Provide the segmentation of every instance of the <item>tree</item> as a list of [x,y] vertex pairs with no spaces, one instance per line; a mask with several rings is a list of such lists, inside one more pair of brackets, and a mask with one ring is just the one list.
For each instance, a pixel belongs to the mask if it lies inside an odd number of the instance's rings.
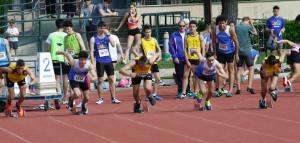
[[236,23],[237,22],[238,10],[238,4],[237,0],[222,0],[222,13],[220,14],[225,15],[229,16],[228,17],[228,22],[233,21]]
[[204,15],[205,25],[208,24],[212,24],[212,9],[211,11],[212,7],[212,0],[205,0],[203,1],[204,5]]
[[[10,2],[7,0],[0,0],[0,15],[4,15],[6,12],[4,11],[5,9],[3,5],[7,4]],[[6,29],[1,28],[0,30],[0,34],[4,33],[4,30]],[[7,23],[4,22],[0,22],[0,26],[3,26]],[[1,19],[0,17],[0,21],[4,21],[5,19],[3,16]]]

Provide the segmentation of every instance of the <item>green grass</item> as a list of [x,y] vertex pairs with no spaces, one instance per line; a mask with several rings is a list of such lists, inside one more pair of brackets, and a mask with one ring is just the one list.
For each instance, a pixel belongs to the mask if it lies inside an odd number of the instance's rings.
[[[260,55],[259,59],[257,60],[256,64],[261,64],[262,60],[266,57],[266,53],[265,52],[261,52]],[[285,57],[284,62],[285,64],[287,61],[287,57]],[[278,54],[279,53],[275,52],[275,55],[278,56]],[[267,52],[267,55],[270,55],[270,52]]]

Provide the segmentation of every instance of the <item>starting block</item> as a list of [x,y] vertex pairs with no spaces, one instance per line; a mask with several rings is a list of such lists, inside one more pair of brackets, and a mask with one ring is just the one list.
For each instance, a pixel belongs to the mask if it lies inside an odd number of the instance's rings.
[[[266,104],[266,108],[264,109],[269,109],[273,108],[273,102],[271,101],[267,101]],[[261,101],[262,100],[259,100],[259,104]]]
[[[15,114],[14,115],[12,110],[5,109],[4,113],[4,117],[20,117],[18,114],[18,113]],[[23,116],[22,117],[25,117],[26,115],[26,113],[24,109],[23,112]]]
[[70,112],[70,115],[78,115],[78,114],[79,110],[78,112],[75,104],[74,102],[73,104],[73,108]]
[[199,103],[196,101],[195,100],[194,107],[194,111],[200,110],[201,111],[206,111],[207,110],[206,107],[201,107],[200,103]]
[[142,105],[144,112],[149,112],[149,110],[150,112],[149,107],[147,103],[143,103]]
[[275,91],[276,93],[289,92],[293,92],[292,86],[286,86],[285,88],[281,90],[277,89]]

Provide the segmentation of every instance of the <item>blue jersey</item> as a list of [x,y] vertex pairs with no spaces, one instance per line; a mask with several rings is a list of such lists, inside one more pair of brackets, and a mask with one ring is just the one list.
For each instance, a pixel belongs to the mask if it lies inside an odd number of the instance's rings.
[[2,38],[0,38],[1,39],[0,48],[0,67],[8,67],[10,65],[10,61],[9,61],[6,49],[6,44],[4,39]]
[[[266,28],[273,29],[274,29],[274,33],[278,36],[278,40],[282,40],[283,39],[281,34],[279,34],[281,30],[281,29],[285,27],[284,20],[283,18],[279,17],[276,18],[272,16],[272,17],[269,18],[266,23]],[[269,35],[271,34],[270,32]]]
[[203,77],[206,78],[214,78],[216,74],[216,70],[215,69],[218,62],[216,59],[211,67],[208,67],[206,58],[204,58],[204,63],[203,65],[200,63],[197,68],[195,72],[197,76]]
[[253,59],[254,61],[255,56],[258,55],[258,59],[260,55],[258,51],[257,50],[251,49],[252,60]]
[[79,60],[78,59],[74,59],[75,61],[75,66],[73,67],[71,67],[69,74],[69,80],[73,80],[80,83],[87,83],[87,77],[86,79],[89,69],[89,61],[87,61],[87,62],[83,68],[80,68],[79,64]]
[[217,46],[218,51],[222,53],[227,54],[231,53],[235,51],[235,48],[233,44],[233,41],[230,35],[229,30],[230,26],[227,26],[225,31],[221,31],[219,30],[219,26],[217,26],[216,29],[217,44],[218,48]]
[[96,36],[98,35],[94,35],[95,42],[94,49],[94,53],[96,57],[96,61],[102,63],[108,63],[112,61],[109,49],[109,40],[106,34],[105,33],[105,37],[102,39],[100,39]]

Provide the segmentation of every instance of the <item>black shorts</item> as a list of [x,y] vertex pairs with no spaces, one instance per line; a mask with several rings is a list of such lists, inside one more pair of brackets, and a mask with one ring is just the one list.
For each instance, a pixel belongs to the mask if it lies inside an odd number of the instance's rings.
[[112,61],[112,63],[117,63],[117,61]]
[[152,64],[151,71],[153,73],[159,72],[159,69],[157,64],[154,64],[153,66]]
[[106,72],[107,76],[115,75],[114,74],[114,68],[112,62],[106,63],[104,63],[96,62],[97,74],[98,77],[103,77],[104,75],[104,71]]
[[250,54],[240,55],[239,56],[239,62],[237,63],[237,67],[242,67],[242,66],[244,62],[244,60],[248,68],[249,67],[250,67],[254,65],[254,61],[253,61],[251,53]]
[[11,49],[17,50],[18,48],[18,41],[9,41],[10,50]]
[[234,59],[235,52],[234,52],[227,54],[222,53],[218,51],[217,52],[217,61],[220,63],[225,65],[227,63],[233,63]]
[[77,88],[79,85],[79,87],[82,91],[86,91],[89,90],[88,83],[83,83],[77,82],[73,80],[69,80],[70,85],[72,89]]
[[214,80],[215,78],[216,77],[210,78],[199,76],[197,74],[198,79],[200,79],[204,81],[210,82]]
[[189,61],[191,64],[192,65],[199,65],[199,60],[189,59]]
[[[8,74],[6,74],[7,86],[8,88],[13,87],[14,87],[14,83],[16,82],[11,81],[8,77]],[[24,79],[16,83],[19,85],[20,86],[22,86],[26,84],[25,77]]]
[[299,53],[295,51],[291,51],[291,53],[288,57],[287,55],[287,64],[300,63],[300,58]]
[[[70,68],[72,66],[67,66],[63,63],[61,63],[62,69],[62,74],[69,74]],[[53,63],[53,64],[55,75],[60,75],[60,63]]]
[[145,81],[146,80],[152,80],[152,74],[149,74],[151,75],[147,75],[146,77],[136,77],[132,79],[132,85],[136,85],[140,84],[142,79]]
[[136,34],[140,34],[140,29],[138,27],[134,29],[129,29],[128,32],[128,36],[131,35],[131,36],[135,36]]

